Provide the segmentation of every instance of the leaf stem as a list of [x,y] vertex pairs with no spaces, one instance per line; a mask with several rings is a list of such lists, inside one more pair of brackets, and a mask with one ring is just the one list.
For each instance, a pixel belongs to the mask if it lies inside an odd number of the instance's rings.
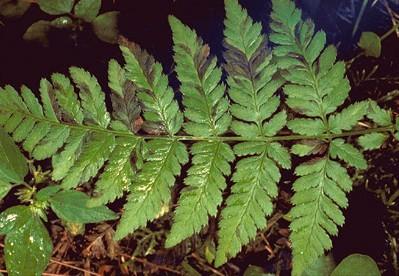
[[167,135],[162,136],[150,135],[136,135],[129,131],[123,131],[107,129],[93,125],[88,126],[86,125],[76,125],[63,122],[53,121],[46,118],[33,116],[32,114],[20,111],[13,110],[8,112],[17,112],[21,113],[26,117],[30,117],[37,121],[44,121],[53,125],[62,125],[71,128],[90,132],[105,133],[121,137],[130,137],[134,139],[152,140],[159,139],[185,141],[212,141],[235,142],[264,142],[283,141],[306,140],[323,140],[328,139],[328,140],[341,137],[357,136],[370,133],[381,132],[394,132],[396,129],[394,123],[388,126],[363,129],[349,131],[337,134],[329,133],[324,133],[320,135],[313,136],[299,135],[282,135],[270,137],[263,136],[257,137],[224,136],[204,137],[200,136],[180,135],[171,136]]

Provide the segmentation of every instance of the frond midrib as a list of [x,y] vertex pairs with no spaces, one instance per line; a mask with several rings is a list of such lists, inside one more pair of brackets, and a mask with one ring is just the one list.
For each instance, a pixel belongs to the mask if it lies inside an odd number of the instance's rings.
[[53,125],[66,126],[72,129],[76,129],[86,131],[107,133],[122,137],[130,137],[133,139],[154,140],[152,139],[164,140],[169,140],[174,139],[180,141],[212,141],[235,142],[262,142],[285,141],[291,141],[307,139],[308,140],[319,140],[339,138],[341,137],[358,136],[370,133],[383,132],[395,132],[396,128],[395,123],[388,126],[380,127],[373,127],[360,130],[348,131],[337,134],[329,133],[325,133],[318,135],[311,136],[301,135],[279,135],[271,137],[261,136],[251,138],[238,136],[201,136],[183,135],[167,136],[145,135],[135,135],[128,131],[122,131],[107,129],[99,127],[87,125],[79,125],[63,122],[59,122],[48,119],[47,118],[34,116],[33,114],[24,112],[19,110],[12,110],[2,109],[0,112],[6,111],[12,114],[15,113],[19,113],[25,117],[30,117],[37,121],[42,121]]

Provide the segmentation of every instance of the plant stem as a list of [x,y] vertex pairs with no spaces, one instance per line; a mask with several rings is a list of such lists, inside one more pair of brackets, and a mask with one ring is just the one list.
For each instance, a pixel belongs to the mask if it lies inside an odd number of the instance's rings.
[[344,132],[339,134],[327,133],[315,136],[297,135],[284,135],[269,137],[252,137],[230,136],[216,136],[206,137],[198,136],[178,135],[174,136],[166,135],[162,136],[150,135],[138,135],[128,131],[111,130],[92,125],[90,126],[69,124],[64,122],[52,121],[46,118],[41,118],[31,115],[33,114],[13,110],[12,112],[19,112],[25,117],[30,117],[37,121],[44,121],[53,125],[60,125],[68,127],[68,128],[81,130],[89,132],[106,133],[116,136],[123,137],[130,137],[134,139],[152,140],[159,139],[185,141],[212,141],[235,142],[267,142],[280,141],[307,140],[321,140],[328,139],[328,140],[340,137],[358,136],[360,135],[377,132],[394,132],[396,128],[393,124],[389,126],[363,129]]

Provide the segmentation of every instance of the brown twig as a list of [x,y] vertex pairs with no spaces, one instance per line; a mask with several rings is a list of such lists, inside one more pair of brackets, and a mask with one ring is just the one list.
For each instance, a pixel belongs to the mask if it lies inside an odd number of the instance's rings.
[[224,276],[224,274],[219,271],[206,263],[204,260],[195,253],[192,253],[191,256],[198,261],[204,266],[208,269],[210,270],[215,274],[220,276]]
[[145,265],[151,266],[158,270],[162,270],[174,273],[178,275],[182,275],[183,274],[179,271],[175,270],[163,265],[157,264],[151,262],[146,259],[128,255],[126,254],[121,254],[119,255],[130,259],[131,260],[139,262]]

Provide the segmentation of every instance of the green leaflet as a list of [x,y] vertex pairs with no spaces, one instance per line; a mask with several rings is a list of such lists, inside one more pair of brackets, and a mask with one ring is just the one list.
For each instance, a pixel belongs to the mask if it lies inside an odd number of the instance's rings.
[[385,134],[381,133],[371,133],[359,137],[358,141],[360,146],[366,150],[372,150],[380,148],[384,143],[387,139],[389,137]]
[[356,125],[358,121],[362,119],[367,113],[370,102],[364,101],[362,102],[355,103],[349,106],[339,113],[329,116],[329,128],[332,133],[340,133],[344,130],[350,130]]
[[195,31],[184,25],[181,21],[170,15],[169,20],[172,29],[174,46],[174,59],[176,63],[176,68],[177,76],[181,84],[180,90],[183,94],[183,104],[185,108],[184,116],[189,120],[184,126],[185,132],[191,135],[198,136],[215,136],[223,134],[229,128],[231,121],[231,117],[229,113],[229,105],[228,101],[224,95],[225,89],[224,85],[220,83],[222,72],[217,66],[216,58],[209,58],[210,50],[208,45],[204,44]]
[[366,115],[367,117],[378,125],[383,126],[388,126],[392,124],[392,111],[390,110],[385,110],[378,106],[376,102],[370,100],[369,103],[369,109]]
[[55,96],[59,105],[63,111],[63,115],[68,117],[64,118],[71,121],[75,121],[78,124],[82,124],[84,117],[83,113],[81,109],[79,101],[72,85],[69,79],[65,76],[58,73],[56,73],[51,76],[52,81],[55,91]]
[[175,212],[174,221],[171,231],[166,241],[166,247],[171,247],[196,233],[199,233],[202,228],[208,224],[209,216],[216,216],[219,207],[223,200],[222,193],[226,186],[225,176],[231,175],[230,163],[236,157],[228,144],[217,142],[200,142],[193,145],[191,149],[192,158],[192,165],[188,171],[188,175],[183,182],[187,185],[182,191]]
[[318,119],[293,119],[287,123],[288,128],[292,130],[295,133],[308,136],[316,136],[325,133],[326,129],[326,128],[322,120]]
[[174,95],[173,91],[169,86],[167,77],[163,72],[162,64],[156,62],[154,58],[136,44],[125,39],[121,40],[122,45],[121,49],[125,59],[126,63],[127,78],[131,80],[136,86],[142,90],[138,95],[144,106],[144,117],[146,120],[144,127],[153,131],[159,131],[159,123],[161,126],[161,131],[171,135],[176,134],[181,128],[183,121],[183,116],[176,101],[174,99]]
[[314,24],[310,20],[302,21],[301,12],[291,0],[273,0],[273,7],[270,40],[276,44],[273,53],[277,57],[277,65],[284,70],[282,74],[287,82],[284,86],[284,92],[287,96],[287,105],[295,112],[306,117],[288,121],[287,126],[295,133],[306,136],[320,137],[314,141],[304,141],[292,147],[292,152],[300,156],[306,156],[314,154],[324,155],[328,149],[328,155],[321,159],[316,158],[298,167],[295,172],[300,176],[293,185],[295,193],[292,199],[294,207],[291,211],[292,219],[290,226],[292,233],[290,237],[293,247],[293,275],[302,275],[303,271],[328,249],[332,246],[330,236],[338,233],[337,225],[342,225],[344,220],[340,207],[345,208],[347,204],[345,192],[350,190],[349,177],[345,169],[328,157],[338,158],[357,168],[366,168],[367,164],[360,151],[340,138],[335,139],[327,138],[323,141],[321,135],[340,134],[344,131],[351,130],[368,112],[370,103],[366,101],[353,104],[338,113],[334,113],[347,97],[350,89],[349,82],[345,76],[345,66],[343,62],[336,62],[336,49],[332,46],[325,47],[326,37],[323,31],[315,32]]
[[68,190],[66,191],[61,191],[50,197],[49,201],[52,209],[56,214],[60,218],[68,222],[81,224],[94,223],[110,220],[113,220],[117,218],[117,215],[106,207],[104,206],[90,207],[92,208],[87,207],[90,198],[85,194],[81,192],[72,190]]
[[234,0],[230,1],[226,1],[225,38],[225,46],[227,49],[224,54],[226,62],[225,68],[229,76],[227,81],[229,88],[228,92],[230,97],[234,103],[231,107],[231,112],[235,119],[232,124],[232,129],[236,134],[246,137],[252,137],[261,136],[268,134],[272,136],[285,126],[285,117],[281,113],[267,123],[265,120],[270,118],[277,109],[280,103],[279,98],[274,95],[283,82],[281,78],[274,76],[277,70],[277,66],[271,62],[272,56],[267,46],[266,39],[261,32],[262,26],[258,23],[254,23],[245,10],[239,5],[237,1]]
[[338,158],[344,161],[350,165],[359,169],[366,169],[367,167],[367,162],[360,151],[350,144],[344,143],[346,142],[342,139],[337,139],[333,140],[330,146],[330,154],[332,158]]
[[78,185],[87,181],[91,178],[95,176],[108,158],[115,146],[115,136],[108,134],[93,134],[88,138],[88,142],[84,144],[79,157],[74,164],[69,170],[67,174],[63,180],[61,184],[64,189],[70,189],[78,186]]
[[293,251],[293,275],[300,275],[305,268],[313,263],[324,251],[333,247],[329,236],[338,234],[337,225],[341,226],[344,222],[344,217],[340,208],[345,208],[348,203],[344,192],[351,189],[351,181],[345,170],[337,163],[326,158],[311,161],[309,164],[303,164],[296,168],[296,174],[300,176],[293,185],[295,193],[292,199],[294,206],[290,212],[292,219],[290,226]]
[[105,98],[104,94],[101,89],[96,78],[86,71],[80,68],[75,67],[71,67],[69,71],[74,82],[79,89],[79,95],[81,99],[81,104],[84,112],[87,119],[97,124],[103,128],[107,127],[110,121],[110,116],[106,109],[105,102]]
[[[283,77],[291,83],[284,87],[284,91],[288,96],[287,103],[291,108],[300,113],[312,117],[319,117],[325,120],[326,114],[334,112],[338,106],[342,104],[347,97],[350,88],[348,80],[344,77],[345,67],[342,62],[335,63],[336,55],[336,49],[332,46],[325,48],[325,36],[324,32],[320,31],[314,34],[314,28],[313,24],[310,20],[304,21],[301,20],[301,13],[290,0],[282,0],[284,1],[273,0],[273,11],[271,15],[273,21],[270,25],[273,32],[270,36],[270,40],[277,45],[272,52],[280,58],[280,67],[288,68]],[[301,62],[293,56],[301,56],[305,59]],[[299,39],[295,38],[299,35]]]
[[[267,153],[268,144],[256,144],[251,145],[261,150],[254,156],[245,158],[240,160],[237,165],[232,179],[234,183],[231,194],[226,201],[226,206],[222,211],[218,234],[219,238],[219,244],[217,250],[215,264],[217,266],[224,264],[229,258],[233,257],[240,251],[242,246],[246,244],[255,237],[258,229],[262,229],[266,227],[266,221],[265,216],[269,216],[272,212],[273,208],[272,200],[278,195],[277,183],[280,179],[280,172],[274,161],[270,159]],[[239,144],[235,149],[237,155],[245,154]],[[252,175],[249,171],[255,172]],[[247,144],[245,148],[251,146]]]
[[0,232],[6,234],[4,251],[6,266],[9,275],[18,275],[37,276],[42,275],[50,259],[52,251],[52,242],[47,231],[40,218],[27,206],[16,206],[8,209],[0,215]]
[[87,132],[83,130],[72,130],[70,135],[66,141],[65,145],[63,150],[52,157],[52,164],[53,168],[52,177],[54,181],[62,180],[67,174],[79,156],[81,152],[84,140],[87,134]]
[[[108,82],[113,94],[111,94],[111,98],[113,110],[112,116],[116,119],[121,123],[124,124],[125,128],[130,130],[131,132],[136,133],[140,130],[141,126],[142,125],[135,123],[140,120],[141,107],[137,97],[137,88],[131,81],[127,80],[125,70],[114,60],[109,61],[108,78]],[[115,128],[114,124],[111,128]]]
[[150,153],[145,162],[141,170],[134,179],[130,189],[130,194],[127,202],[125,206],[125,210],[115,233],[115,239],[119,240],[140,227],[144,227],[148,222],[162,215],[165,211],[169,209],[170,193],[170,188],[174,185],[175,177],[180,174],[181,165],[188,163],[188,154],[185,145],[175,140],[155,140],[150,141],[147,145]]
[[121,138],[116,139],[116,146],[109,158],[108,164],[105,167],[104,172],[96,183],[95,196],[88,202],[88,206],[90,207],[102,205],[113,201],[122,196],[124,191],[128,190],[133,178],[133,170],[131,162],[132,153],[138,142],[138,140],[133,140],[130,138]]

